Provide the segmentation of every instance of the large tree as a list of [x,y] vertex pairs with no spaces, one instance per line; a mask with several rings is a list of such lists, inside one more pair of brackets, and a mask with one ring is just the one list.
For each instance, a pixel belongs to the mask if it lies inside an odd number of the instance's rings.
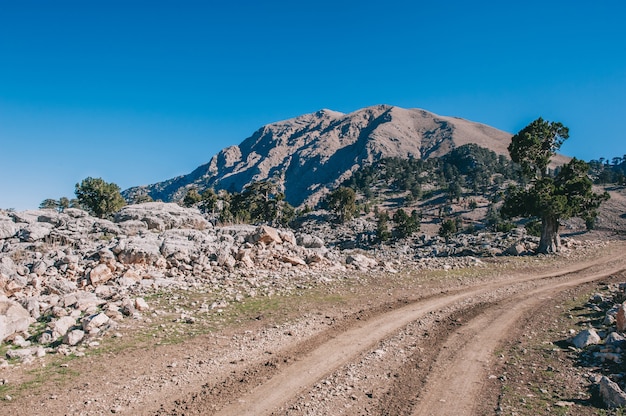
[[81,207],[85,209],[93,215],[102,218],[107,217],[121,209],[126,203],[121,195],[119,186],[114,183],[106,183],[103,179],[88,177],[79,184],[75,184],[75,193]]
[[608,198],[608,193],[598,194],[592,192],[592,182],[588,176],[588,165],[581,160],[573,159],[559,170],[558,174],[553,175],[549,169],[552,158],[565,140],[569,137],[568,128],[557,122],[550,122],[539,118],[514,135],[508,149],[512,160],[522,167],[523,174],[529,183],[525,187],[513,186],[509,189],[502,208],[502,214],[508,217],[526,217],[541,219],[541,235],[538,253],[554,253],[560,250],[559,220],[572,217],[581,217],[589,224],[595,220],[600,203]]
[[325,200],[326,206],[329,210],[336,214],[339,222],[343,223],[353,218],[357,211],[356,198],[356,194],[354,190],[343,186],[336,189],[327,195]]

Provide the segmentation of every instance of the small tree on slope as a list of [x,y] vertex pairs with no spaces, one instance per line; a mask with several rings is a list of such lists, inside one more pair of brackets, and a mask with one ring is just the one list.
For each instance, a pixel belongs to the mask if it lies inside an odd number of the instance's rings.
[[557,122],[549,122],[539,118],[523,129],[513,137],[508,149],[512,160],[521,165],[523,174],[530,183],[525,187],[512,186],[509,189],[502,208],[502,214],[508,217],[537,217],[542,221],[540,242],[538,252],[543,253],[554,253],[560,250],[559,220],[572,217],[580,217],[591,223],[597,215],[597,209],[601,203],[609,198],[608,193],[598,194],[592,192],[592,182],[588,176],[588,164],[575,158],[562,168],[555,177],[550,174],[548,167],[552,158],[569,134],[568,128]]
[[81,207],[85,209],[93,215],[100,218],[106,218],[122,208],[126,203],[121,195],[119,186],[114,183],[106,183],[103,179],[88,177],[79,184],[75,184],[75,193]]

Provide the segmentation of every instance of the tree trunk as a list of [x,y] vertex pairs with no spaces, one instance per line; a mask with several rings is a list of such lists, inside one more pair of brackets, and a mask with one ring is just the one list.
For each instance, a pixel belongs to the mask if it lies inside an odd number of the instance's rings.
[[543,217],[542,220],[542,229],[539,247],[537,252],[546,254],[549,253],[555,253],[559,251],[561,246],[560,242],[560,238],[558,233],[559,225],[558,219],[553,217]]

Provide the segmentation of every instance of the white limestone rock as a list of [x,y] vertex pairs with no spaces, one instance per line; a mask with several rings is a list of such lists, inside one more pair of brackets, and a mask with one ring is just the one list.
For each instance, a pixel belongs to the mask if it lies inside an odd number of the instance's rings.
[[84,331],[89,332],[93,331],[94,329],[99,328],[103,326],[109,322],[110,318],[103,312],[83,319],[82,323],[82,327]]
[[4,296],[0,296],[0,342],[17,333],[23,332],[27,331],[31,323],[35,321],[24,307],[14,300],[11,300]]
[[85,336],[85,332],[79,329],[74,329],[76,330],[68,331],[63,338],[63,343],[68,344],[66,345],[74,346],[81,342],[84,338]]
[[586,329],[578,333],[575,337],[570,340],[570,343],[577,348],[583,348],[587,346],[592,345],[598,344],[601,342],[601,338],[593,328],[589,328],[591,329]]

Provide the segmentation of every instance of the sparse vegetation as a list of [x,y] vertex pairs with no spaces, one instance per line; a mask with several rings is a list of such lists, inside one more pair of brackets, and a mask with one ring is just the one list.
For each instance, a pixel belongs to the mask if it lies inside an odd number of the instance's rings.
[[106,218],[121,209],[126,203],[121,194],[119,186],[114,183],[106,183],[103,179],[88,177],[79,184],[75,184],[75,192],[79,205],[93,215],[100,218]]

